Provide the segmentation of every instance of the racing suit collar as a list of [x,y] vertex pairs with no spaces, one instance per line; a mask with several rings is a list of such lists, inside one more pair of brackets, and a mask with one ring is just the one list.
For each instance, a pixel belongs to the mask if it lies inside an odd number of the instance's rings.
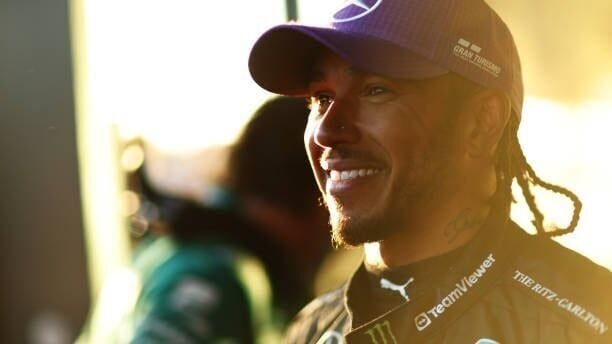
[[[509,259],[515,242],[509,232],[513,228],[507,215],[493,211],[479,232],[462,250],[455,261],[445,269],[446,273],[417,279],[410,285],[410,301],[401,300],[381,315],[370,303],[374,302],[369,291],[368,274],[363,263],[349,281],[345,289],[345,306],[349,315],[350,332],[346,336],[348,342],[371,342],[374,336],[384,333],[388,336],[414,339],[419,338],[424,339],[435,334],[435,329],[452,319],[454,314],[461,310],[491,285]],[[412,326],[406,326],[406,319],[414,319]]]

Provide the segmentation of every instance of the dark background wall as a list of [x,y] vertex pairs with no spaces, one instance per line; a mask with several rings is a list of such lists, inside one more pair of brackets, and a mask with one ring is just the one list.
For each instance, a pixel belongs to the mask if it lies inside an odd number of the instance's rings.
[[40,330],[59,339],[68,335],[71,341],[84,320],[88,305],[88,293],[78,178],[68,13],[67,0],[0,0],[0,343],[17,343],[32,342],[28,338]]

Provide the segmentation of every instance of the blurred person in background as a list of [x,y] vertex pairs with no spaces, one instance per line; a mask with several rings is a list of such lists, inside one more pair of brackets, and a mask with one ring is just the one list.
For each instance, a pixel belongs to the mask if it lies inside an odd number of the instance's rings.
[[214,340],[227,340],[231,342],[247,343],[256,342],[257,337],[273,335],[269,280],[261,263],[243,249],[226,241],[225,233],[251,229],[250,224],[234,214],[216,206],[205,207],[193,201],[164,194],[155,189],[146,176],[143,166],[136,174],[136,179],[140,185],[141,204],[139,213],[132,218],[132,232],[143,234],[138,238],[134,251],[133,268],[137,271],[142,286],[133,312],[128,319],[128,324],[135,329],[131,343],[195,342],[206,342]]
[[[373,0],[369,1],[345,1],[326,27],[291,24],[276,26],[262,35],[252,49],[249,64],[252,76],[264,89],[281,94],[310,97],[312,108],[304,138],[314,174],[330,214],[333,241],[339,246],[365,246],[365,261],[344,286],[320,297],[304,308],[287,333],[286,343],[612,343],[611,272],[549,239],[572,232],[577,225],[582,203],[569,189],[542,181],[524,157],[517,133],[522,114],[523,86],[518,53],[510,31],[497,14],[482,0]],[[536,200],[536,188],[542,188],[570,199],[574,209],[567,227],[548,226]],[[536,235],[529,235],[510,219],[513,181],[518,184],[533,215]]]
[[259,227],[259,232],[252,234],[255,242],[267,241],[266,245],[254,245],[258,256],[262,258],[272,277],[273,289],[277,291],[276,303],[284,309],[287,316],[293,316],[309,299],[305,296],[313,294],[313,282],[321,260],[330,250],[328,215],[318,199],[320,195],[312,176],[307,157],[303,147],[303,135],[309,110],[305,101],[301,98],[279,97],[269,101],[257,111],[230,152],[227,173],[224,184],[236,195],[241,214]]
[[216,201],[206,205],[159,189],[151,180],[144,165],[128,175],[128,192],[138,194],[138,211],[130,217],[130,230],[133,247],[131,264],[128,269],[116,272],[105,284],[92,309],[87,323],[77,342],[85,344],[110,343],[200,343],[216,342],[233,343],[258,343],[276,339],[281,325],[275,317],[269,278],[260,260],[248,253],[246,248],[237,239],[241,231],[256,231],[253,225],[234,211],[226,194],[219,188]]
[[135,329],[131,343],[202,343],[223,341],[229,343],[277,343],[280,329],[312,295],[314,272],[329,246],[325,210],[317,203],[318,191],[311,177],[306,155],[302,146],[302,136],[308,111],[304,100],[280,97],[266,102],[254,115],[231,150],[225,178],[221,183],[213,200],[209,199],[205,205],[163,194],[154,188],[145,172],[144,166],[131,176],[131,188],[142,196],[139,214],[132,219],[132,228],[143,234],[135,250],[134,268],[139,271],[142,287],[130,323]]

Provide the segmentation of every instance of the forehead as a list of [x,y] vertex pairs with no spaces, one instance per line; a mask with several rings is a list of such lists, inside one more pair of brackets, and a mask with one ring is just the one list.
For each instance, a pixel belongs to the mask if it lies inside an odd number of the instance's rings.
[[406,79],[396,78],[368,72],[350,64],[340,56],[334,53],[327,51],[322,51],[315,60],[308,74],[308,84],[322,82],[331,79],[344,79],[348,81],[354,81],[372,77],[379,79],[384,79],[390,81],[401,89],[408,90],[413,90],[417,89],[429,95],[436,96],[447,93],[452,85],[452,75],[449,73],[436,77],[421,79]]
[[327,51],[323,51],[317,57],[312,65],[312,67],[308,73],[308,79],[309,83],[322,81],[331,76],[329,74],[343,74],[353,76],[360,76],[366,73],[351,65],[338,55]]

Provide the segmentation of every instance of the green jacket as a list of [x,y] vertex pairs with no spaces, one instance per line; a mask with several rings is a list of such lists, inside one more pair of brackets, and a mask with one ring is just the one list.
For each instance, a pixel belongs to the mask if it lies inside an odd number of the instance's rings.
[[269,343],[277,338],[278,329],[274,328],[274,321],[272,312],[270,284],[267,275],[259,261],[245,253],[219,242],[178,244],[168,237],[159,237],[137,256],[136,267],[141,273],[142,289],[135,308],[133,321],[135,330],[132,342],[136,344],[153,343]]

